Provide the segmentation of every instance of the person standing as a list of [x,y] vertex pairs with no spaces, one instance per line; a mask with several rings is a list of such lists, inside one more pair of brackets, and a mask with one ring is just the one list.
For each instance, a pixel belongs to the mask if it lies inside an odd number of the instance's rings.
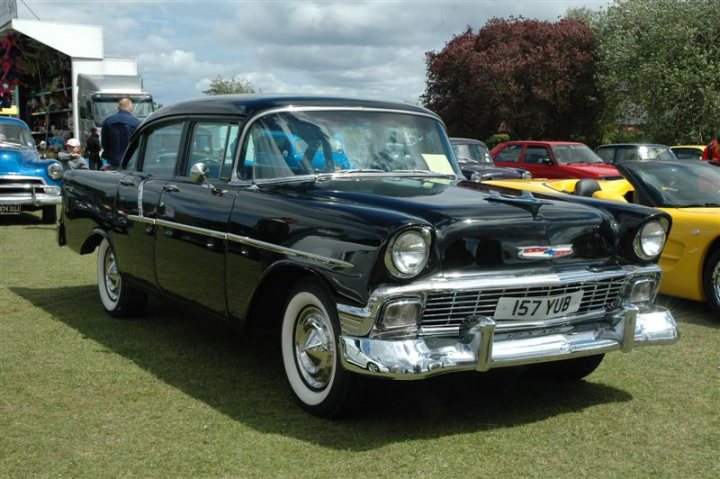
[[90,134],[86,141],[86,145],[85,152],[89,161],[90,165],[90,169],[95,170],[100,170],[102,166],[102,161],[100,157],[100,153],[101,149],[100,139],[97,132],[97,128],[93,128],[90,130]]
[[130,138],[141,121],[132,115],[133,105],[132,101],[128,98],[121,98],[118,103],[118,112],[106,118],[102,124],[101,135],[101,144],[103,151],[103,158],[107,159],[111,169],[116,170],[120,165],[123,155],[129,144]]
[[704,150],[701,157],[702,160],[708,160],[712,162],[720,163],[720,132],[716,133],[711,141]]

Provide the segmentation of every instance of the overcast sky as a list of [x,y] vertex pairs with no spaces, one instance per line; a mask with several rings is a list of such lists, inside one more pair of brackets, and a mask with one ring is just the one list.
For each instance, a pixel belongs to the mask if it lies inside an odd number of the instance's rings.
[[425,52],[442,49],[452,36],[463,32],[469,24],[476,32],[489,18],[517,16],[554,21],[572,7],[599,8],[608,4],[609,0],[423,1],[414,0],[356,1],[286,1],[200,0],[104,1],[18,0],[18,18],[41,20],[96,25],[104,28],[105,56],[136,58],[146,88],[160,104],[168,104],[187,98],[200,96],[216,75],[248,79],[256,89],[266,93],[281,92],[325,93],[416,101],[425,89]]

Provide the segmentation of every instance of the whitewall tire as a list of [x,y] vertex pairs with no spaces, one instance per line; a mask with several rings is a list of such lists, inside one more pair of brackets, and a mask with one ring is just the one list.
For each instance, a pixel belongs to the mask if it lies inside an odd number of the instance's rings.
[[107,238],[103,238],[98,250],[97,267],[98,290],[102,304],[107,313],[113,316],[122,318],[129,317],[139,314],[145,306],[147,297],[145,293],[141,292],[136,289],[124,284],[118,268],[117,259],[113,249]]
[[283,362],[288,382],[297,400],[303,408],[315,415],[322,417],[337,417],[346,411],[349,396],[354,380],[352,374],[344,370],[341,364],[339,344],[339,323],[334,305],[329,296],[320,283],[313,280],[306,279],[297,283],[291,291],[283,313],[281,332],[281,346]]

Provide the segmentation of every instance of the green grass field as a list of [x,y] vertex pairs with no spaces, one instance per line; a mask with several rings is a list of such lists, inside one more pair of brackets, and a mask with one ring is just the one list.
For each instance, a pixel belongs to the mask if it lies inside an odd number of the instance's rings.
[[123,321],[106,317],[97,296],[94,255],[80,256],[55,244],[55,227],[40,225],[39,216],[0,217],[0,477],[548,477],[669,478],[720,477],[720,324],[703,305],[665,298],[679,321],[683,339],[675,345],[608,355],[600,368],[585,381],[570,386],[539,382],[520,372],[450,375],[423,382],[366,381],[357,399],[359,408],[350,418],[334,422],[313,418],[296,406],[285,383],[276,338],[266,335],[240,337],[194,313],[153,298],[143,319]]

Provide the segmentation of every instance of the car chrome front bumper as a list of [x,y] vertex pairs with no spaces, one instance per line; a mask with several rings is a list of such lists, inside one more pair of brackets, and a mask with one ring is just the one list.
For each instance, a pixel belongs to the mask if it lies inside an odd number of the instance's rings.
[[[0,205],[30,205],[34,206],[57,205],[62,202],[61,187],[37,184],[6,184],[0,186]],[[13,193],[7,194],[3,194],[3,189],[12,189]],[[21,190],[21,192],[16,191]]]
[[496,334],[496,322],[490,318],[480,317],[457,338],[430,337],[411,339],[376,339],[344,335],[340,336],[341,356],[344,366],[347,370],[363,374],[400,379],[418,379],[447,372],[467,370],[486,371],[494,368],[523,365],[600,354],[617,350],[629,352],[636,346],[674,343],[680,338],[675,319],[668,310],[658,307],[641,313],[635,305],[625,305],[621,311],[590,329],[580,330],[572,328],[568,331],[525,337],[516,337],[506,334]]

